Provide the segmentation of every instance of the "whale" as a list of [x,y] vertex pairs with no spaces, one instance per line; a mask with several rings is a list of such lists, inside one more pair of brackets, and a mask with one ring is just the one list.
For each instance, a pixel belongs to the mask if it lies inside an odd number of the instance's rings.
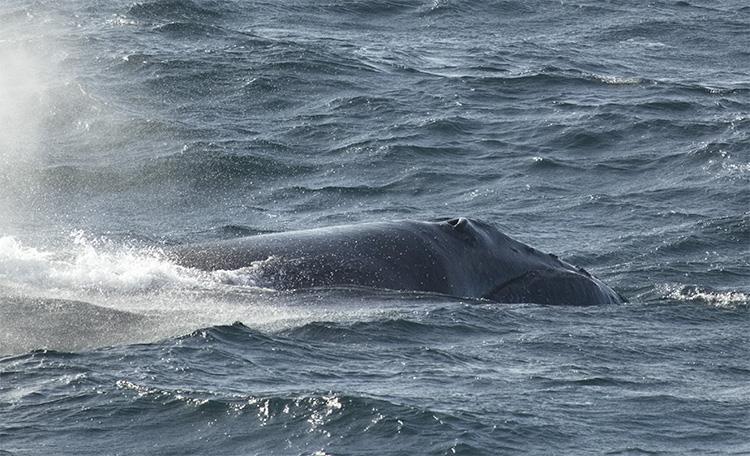
[[181,266],[208,271],[250,269],[257,279],[258,285],[279,290],[292,290],[325,287],[362,287],[406,291],[438,293],[457,297],[482,299],[502,303],[529,303],[547,305],[594,305],[623,303],[625,299],[603,282],[585,270],[509,237],[487,222],[461,217],[432,221],[389,221],[344,225],[284,232],[260,234],[224,240],[177,246],[170,254],[173,260]]

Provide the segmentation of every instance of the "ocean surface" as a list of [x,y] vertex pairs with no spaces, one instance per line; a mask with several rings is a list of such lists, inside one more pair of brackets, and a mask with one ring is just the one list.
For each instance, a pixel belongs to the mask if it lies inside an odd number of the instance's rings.
[[[3,0],[0,4],[0,455],[453,455],[542,454],[680,455],[750,454],[750,6],[739,0],[642,1],[298,0]],[[166,253],[172,245],[348,223],[458,216],[482,219],[518,239],[588,269],[629,299],[628,304],[591,307],[502,304],[438,295],[362,289],[325,289],[285,292],[259,287],[240,271],[207,273],[175,265]]]

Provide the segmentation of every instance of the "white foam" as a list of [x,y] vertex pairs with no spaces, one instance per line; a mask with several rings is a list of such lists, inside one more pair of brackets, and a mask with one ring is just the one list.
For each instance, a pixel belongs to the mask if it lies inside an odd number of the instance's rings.
[[744,292],[728,290],[727,291],[704,289],[698,287],[688,286],[673,286],[666,287],[667,294],[667,298],[680,301],[688,301],[692,302],[703,303],[713,307],[724,308],[734,308],[750,304],[750,294]]
[[103,295],[114,294],[134,295],[168,291],[215,290],[231,287],[240,287],[269,291],[260,286],[259,278],[263,267],[278,261],[275,257],[253,263],[246,267],[235,270],[202,271],[177,265],[161,248],[118,245],[104,238],[91,239],[82,232],[71,233],[71,242],[64,245],[61,250],[43,250],[24,244],[13,236],[0,236],[0,286],[22,292],[37,291],[98,293]]
[[643,78],[633,77],[627,77],[607,75],[593,74],[590,76],[595,80],[606,84],[615,85],[631,85],[640,84],[644,82]]
[[0,237],[0,280],[5,287],[21,291],[35,290],[40,291],[84,291],[102,293],[141,293],[174,288],[198,288],[211,286],[216,283],[210,274],[182,267],[169,260],[160,249],[140,249],[124,246],[117,246],[106,240],[91,240],[81,233],[75,233],[70,244],[62,251],[42,250],[24,244],[12,236]]
[[[747,179],[750,175],[750,162],[745,162],[736,158],[725,150],[719,150],[717,156],[711,158],[703,168],[707,172],[719,178],[727,178],[732,180],[739,179]],[[705,148],[709,146],[704,142],[701,147]]]

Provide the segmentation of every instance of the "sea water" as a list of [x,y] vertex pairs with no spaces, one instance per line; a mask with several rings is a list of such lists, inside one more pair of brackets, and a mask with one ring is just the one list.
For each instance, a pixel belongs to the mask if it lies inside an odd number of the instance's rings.
[[[739,1],[420,1],[70,0],[4,0],[0,6],[0,455],[84,455],[613,454],[750,454],[750,337],[750,7]],[[173,245],[348,223],[457,216],[483,219],[516,238],[591,271],[630,300],[624,306],[558,307],[522,303],[505,305],[436,295],[378,290],[321,289],[288,293],[256,286],[251,271],[202,272],[173,264],[167,252]]]

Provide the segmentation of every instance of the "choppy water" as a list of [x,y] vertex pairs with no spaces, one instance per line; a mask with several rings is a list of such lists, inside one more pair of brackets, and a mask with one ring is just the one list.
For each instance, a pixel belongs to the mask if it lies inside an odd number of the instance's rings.
[[[747,454],[750,411],[748,314],[750,287],[750,8],[740,1],[569,2],[515,1],[193,1],[5,0],[0,7],[0,454]],[[439,296],[363,290],[320,290],[295,293],[253,288],[240,273],[203,273],[167,261],[161,250],[173,244],[343,223],[456,215],[483,218],[515,237],[589,269],[630,299],[627,305],[588,308],[493,304]]]

